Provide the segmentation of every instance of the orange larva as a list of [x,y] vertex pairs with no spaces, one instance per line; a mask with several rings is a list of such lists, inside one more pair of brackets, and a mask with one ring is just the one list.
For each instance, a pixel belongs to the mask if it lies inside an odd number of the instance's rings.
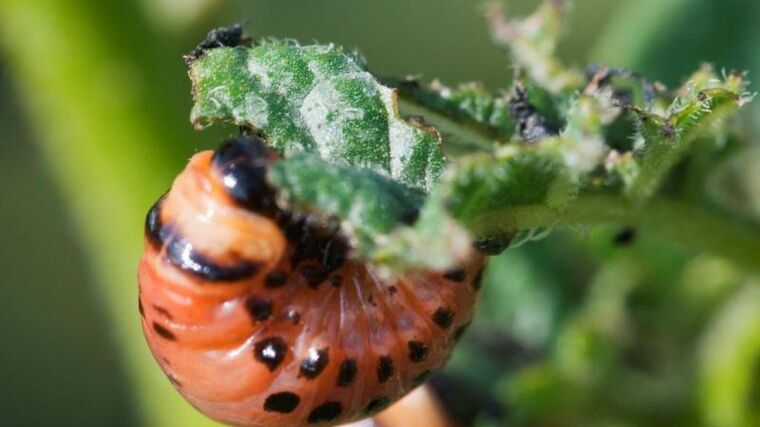
[[152,353],[172,383],[190,403],[214,419],[234,425],[253,426],[295,426],[337,424],[359,419],[377,412],[421,383],[429,373],[442,367],[471,317],[485,260],[478,254],[459,268],[446,272],[413,272],[392,280],[382,280],[368,264],[354,258],[346,240],[337,232],[279,208],[265,178],[267,165],[276,159],[257,138],[239,138],[225,143],[219,150],[197,153],[173,184],[171,190],[156,203],[147,216],[145,250],[139,269],[141,322]]

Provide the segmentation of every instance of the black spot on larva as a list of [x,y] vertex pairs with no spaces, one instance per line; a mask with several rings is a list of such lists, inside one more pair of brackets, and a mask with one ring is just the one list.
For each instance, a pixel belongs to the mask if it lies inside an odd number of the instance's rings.
[[182,270],[202,279],[203,280],[213,282],[227,282],[240,280],[254,276],[261,269],[261,263],[253,261],[239,261],[238,263],[228,266],[216,264],[201,254],[194,250],[194,244],[176,234],[170,238],[166,244],[166,254],[170,262]]
[[424,383],[430,376],[432,372],[429,370],[425,370],[414,378],[413,383],[414,386],[418,386]]
[[321,262],[324,269],[329,272],[334,271],[342,266],[346,259],[348,250],[346,243],[341,238],[331,238],[325,242],[322,248],[320,248],[322,253],[322,258]]
[[365,413],[369,414],[373,414],[378,412],[388,407],[391,402],[388,397],[379,397],[369,402],[365,409]]
[[157,305],[153,305],[153,307],[156,311],[156,312],[160,314],[169,320],[173,320],[173,317],[169,311],[163,307]]
[[210,50],[224,46],[233,47],[248,43],[243,33],[243,28],[241,24],[236,24],[226,27],[221,27],[214,29],[207,33],[206,39],[196,46],[197,47],[183,57],[186,63],[190,65]]
[[304,265],[299,268],[299,272],[303,278],[307,281],[308,286],[314,289],[318,288],[320,284],[324,282],[328,275],[328,273],[321,266],[313,265]]
[[270,372],[275,371],[283,361],[287,352],[287,346],[284,340],[278,337],[269,337],[257,342],[254,347],[254,357],[260,362],[266,365]]
[[272,289],[277,288],[284,286],[287,282],[288,276],[286,272],[281,270],[274,270],[268,274],[265,278],[264,283],[265,287]]
[[383,356],[378,359],[377,366],[377,378],[380,383],[383,383],[389,380],[394,374],[395,370],[391,356]]
[[466,270],[462,268],[457,268],[447,271],[443,276],[445,279],[456,282],[463,282],[466,278]]
[[616,234],[613,240],[613,243],[618,246],[627,246],[632,244],[636,239],[636,229],[632,227],[627,227]]
[[409,357],[410,361],[417,363],[425,361],[427,359],[428,351],[427,346],[423,343],[419,341],[410,341],[406,344],[408,344]]
[[265,411],[270,412],[284,413],[285,414],[292,412],[300,403],[300,398],[298,395],[291,392],[280,392],[269,395],[266,399],[263,406]]
[[300,322],[301,318],[300,314],[297,310],[293,309],[289,309],[286,315],[286,316],[293,324],[297,324]]
[[141,299],[142,298],[138,298],[138,310],[142,318],[143,317],[144,319],[145,314],[143,305]]
[[510,244],[513,237],[509,234],[504,233],[488,237],[475,241],[473,245],[475,249],[484,254],[489,255],[497,255],[503,252]]
[[161,337],[167,340],[173,341],[176,340],[176,336],[170,331],[163,326],[155,322],[153,322],[152,326],[155,332]]
[[485,267],[481,267],[477,272],[474,278],[473,279],[473,287],[476,291],[481,289],[483,277]]
[[470,325],[470,323],[466,323],[461,326],[457,329],[452,337],[455,342],[460,340]]
[[308,417],[308,423],[328,422],[333,420],[337,418],[341,414],[342,410],[342,406],[339,402],[331,401],[318,406],[311,411]]
[[334,276],[330,277],[329,282],[332,286],[337,288],[340,287],[343,281],[343,277],[340,275],[332,275]]
[[453,322],[454,318],[454,313],[447,307],[439,307],[434,313],[432,317],[433,321],[440,327],[444,329],[449,328]]
[[238,137],[226,141],[215,153],[212,161],[215,169],[221,177],[221,182],[231,197],[241,206],[268,216],[274,216],[278,210],[274,201],[274,192],[268,184],[266,179],[269,151],[264,140],[258,137]]
[[315,349],[310,349],[306,358],[302,362],[300,366],[299,375],[309,379],[313,379],[323,372],[329,361],[328,348],[320,349]]
[[262,297],[253,296],[247,299],[245,305],[246,309],[254,321],[265,321],[271,316],[272,312],[272,304],[270,300]]
[[337,383],[338,387],[346,387],[350,385],[354,382],[356,376],[357,370],[357,365],[355,359],[346,359],[341,363],[338,376]]
[[395,286],[392,286],[388,287],[388,292],[390,295],[394,295],[398,292],[398,288]]

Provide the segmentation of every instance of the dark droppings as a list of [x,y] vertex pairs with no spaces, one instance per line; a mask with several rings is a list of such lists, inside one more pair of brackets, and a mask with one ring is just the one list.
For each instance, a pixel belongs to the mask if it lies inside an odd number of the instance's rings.
[[516,124],[519,136],[527,143],[534,143],[558,133],[557,129],[550,125],[545,117],[543,117],[531,103],[528,92],[522,84],[516,84],[512,95],[509,100],[509,109],[510,115]]
[[290,392],[279,392],[268,396],[264,403],[264,410],[268,412],[274,412],[286,414],[292,412],[300,404],[300,399],[297,394]]
[[493,256],[498,255],[508,248],[512,239],[512,235],[505,233],[491,236],[475,241],[474,244],[475,249],[484,254]]
[[333,420],[340,416],[342,410],[342,406],[339,402],[331,401],[318,406],[312,410],[308,417],[308,422],[311,423],[328,422]]
[[212,30],[207,34],[206,39],[190,52],[183,57],[188,66],[201,57],[207,52],[212,49],[225,46],[232,47],[243,45],[248,43],[248,39],[244,37],[243,27],[240,23],[225,27],[220,27]]
[[260,362],[266,365],[270,372],[275,371],[283,361],[287,352],[287,346],[284,340],[278,337],[269,337],[256,343],[254,347],[254,357]]

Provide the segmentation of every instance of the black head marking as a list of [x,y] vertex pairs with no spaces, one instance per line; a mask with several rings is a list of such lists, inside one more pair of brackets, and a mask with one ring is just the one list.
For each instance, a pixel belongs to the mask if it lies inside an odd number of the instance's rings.
[[329,401],[313,409],[310,413],[307,420],[309,423],[313,423],[326,422],[332,421],[339,417],[342,411],[342,405],[338,402],[333,401]]
[[258,137],[240,137],[226,141],[214,154],[212,163],[229,195],[240,205],[264,215],[274,216],[278,210],[274,201],[274,191],[269,185],[266,179],[269,151],[264,140]]
[[357,365],[355,359],[346,359],[341,363],[338,376],[337,383],[338,387],[346,387],[350,385],[354,382],[356,376],[357,370]]
[[300,404],[300,398],[297,394],[290,392],[280,392],[269,395],[265,400],[264,405],[264,410],[268,412],[274,412],[286,414],[290,413]]
[[394,375],[395,371],[392,358],[389,356],[382,356],[378,359],[377,366],[377,378],[380,383],[384,383],[390,379]]
[[454,318],[454,313],[447,307],[439,307],[434,313],[432,317],[433,321],[440,327],[443,329],[447,329],[452,325]]
[[167,340],[172,341],[176,340],[176,336],[169,330],[163,326],[153,321],[152,326],[152,327],[157,334],[161,337]]
[[329,361],[329,357],[328,348],[320,349],[315,349],[310,349],[306,358],[302,362],[300,366],[299,375],[307,378],[308,379],[313,379],[320,375],[327,365]]
[[246,300],[245,306],[248,312],[253,320],[259,322],[267,320],[271,316],[272,312],[272,304],[270,300],[266,298],[256,296],[252,296]]
[[270,372],[274,372],[278,368],[285,358],[287,351],[287,346],[284,340],[279,337],[269,337],[257,342],[254,347],[254,357],[260,362],[266,365]]
[[408,344],[409,357],[410,361],[417,363],[422,362],[426,360],[428,355],[428,350],[427,346],[423,343],[419,341],[410,341],[406,344]]

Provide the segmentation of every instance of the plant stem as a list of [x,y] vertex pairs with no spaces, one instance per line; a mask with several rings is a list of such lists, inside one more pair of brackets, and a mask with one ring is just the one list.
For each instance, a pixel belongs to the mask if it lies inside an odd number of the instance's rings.
[[722,213],[703,207],[676,200],[656,198],[644,204],[635,204],[621,197],[589,195],[580,197],[564,210],[556,210],[543,205],[520,206],[490,211],[476,217],[468,225],[476,235],[485,235],[512,230],[518,230],[559,225],[585,225],[608,224],[638,227],[653,234],[679,243],[693,249],[711,252],[724,256],[755,270],[760,270],[760,230]]

